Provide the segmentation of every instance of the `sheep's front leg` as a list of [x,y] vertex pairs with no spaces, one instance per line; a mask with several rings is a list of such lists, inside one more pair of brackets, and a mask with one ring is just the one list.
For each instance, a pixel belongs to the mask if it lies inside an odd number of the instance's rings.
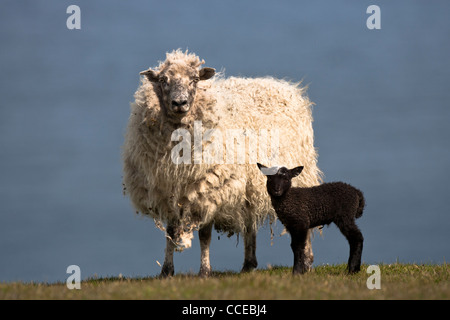
[[309,266],[307,265],[305,251],[306,244],[309,233],[308,230],[300,230],[291,233],[291,246],[294,256],[293,274],[303,274],[309,270]]
[[211,272],[210,259],[210,250],[209,252],[210,247],[212,227],[214,225],[211,223],[201,228],[200,228],[198,232],[199,236],[201,252],[201,263],[200,267],[199,276],[204,277],[205,277],[209,276]]
[[164,278],[166,277],[173,276],[174,275],[174,271],[173,256],[175,247],[176,247],[174,242],[175,236],[175,227],[172,225],[168,225],[166,231],[167,232],[166,236],[166,240],[165,257],[162,269],[160,275],[160,277]]
[[306,244],[304,249],[305,261],[305,265],[307,269],[307,271],[310,271],[312,269],[312,265],[314,261],[314,256],[312,248],[311,238],[312,232],[313,234],[313,229],[309,229],[307,235]]
[[251,271],[257,267],[256,248],[256,232],[257,231],[252,228],[247,228],[246,232],[244,234],[244,252],[245,256],[244,259],[244,263],[241,272],[247,272]]

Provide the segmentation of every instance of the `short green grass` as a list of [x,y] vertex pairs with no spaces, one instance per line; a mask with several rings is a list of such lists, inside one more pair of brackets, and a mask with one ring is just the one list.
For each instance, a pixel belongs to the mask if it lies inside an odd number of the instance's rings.
[[448,264],[433,265],[401,264],[380,264],[381,276],[381,289],[368,290],[366,283],[370,274],[366,273],[368,265],[363,265],[360,273],[353,275],[347,275],[345,264],[317,266],[309,273],[299,276],[292,276],[290,267],[272,267],[245,274],[233,272],[214,272],[211,277],[204,279],[191,274],[179,274],[169,279],[160,279],[156,277],[138,278],[128,278],[118,277],[90,279],[81,282],[81,290],[69,290],[64,283],[51,284],[37,283],[25,283],[17,282],[0,284],[0,299],[201,299],[265,299],[269,300],[274,299],[450,299],[450,273]]

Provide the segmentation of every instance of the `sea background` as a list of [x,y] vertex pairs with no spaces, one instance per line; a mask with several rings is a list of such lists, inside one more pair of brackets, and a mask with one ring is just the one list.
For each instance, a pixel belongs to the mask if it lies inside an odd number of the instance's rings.
[[[448,261],[450,250],[450,148],[450,2],[446,1],[277,1],[110,1],[2,0],[0,8],[0,281],[65,282],[67,266],[80,265],[82,278],[112,276],[155,276],[161,271],[157,261],[163,263],[165,241],[163,233],[155,227],[152,220],[136,216],[128,198],[122,195],[121,149],[131,101],[139,82],[139,72],[164,59],[166,52],[179,48],[197,53],[211,67],[225,71],[226,76],[260,77],[269,75],[309,85],[308,96],[315,104],[313,109],[315,141],[325,181],[344,180],[363,190],[367,201],[367,208],[358,223],[365,237],[363,263],[373,264],[402,262],[415,263],[442,263]],[[293,264],[289,235],[279,236],[283,228],[277,223],[272,246],[268,225],[258,232],[257,255],[260,267]],[[323,235],[316,234],[313,240],[314,265],[344,263],[348,260],[348,243],[333,224],[323,229]],[[214,233],[211,245],[211,262],[213,269],[239,271],[243,261],[243,239]],[[200,261],[199,237],[195,234],[193,248],[174,255],[176,272],[198,272]],[[368,30],[366,8],[373,3],[381,7],[381,30]],[[68,30],[66,8],[73,3],[81,8],[81,30]]]

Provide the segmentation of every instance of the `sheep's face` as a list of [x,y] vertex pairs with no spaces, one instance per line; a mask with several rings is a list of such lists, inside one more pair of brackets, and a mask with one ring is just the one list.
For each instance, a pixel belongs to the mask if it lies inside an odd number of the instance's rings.
[[169,117],[177,119],[183,118],[191,108],[194,102],[197,89],[197,83],[202,80],[206,80],[210,78],[215,74],[215,70],[212,68],[203,68],[199,70],[196,68],[181,63],[179,64],[173,64],[158,72],[149,69],[140,73],[141,75],[145,75],[149,81],[155,83],[156,89],[159,91],[165,112]]
[[284,195],[291,187],[291,179],[299,175],[303,169],[303,166],[297,167],[290,170],[285,167],[276,168],[278,167],[267,168],[266,166],[257,163],[258,167],[267,178],[267,190],[270,196],[275,197],[280,197]]

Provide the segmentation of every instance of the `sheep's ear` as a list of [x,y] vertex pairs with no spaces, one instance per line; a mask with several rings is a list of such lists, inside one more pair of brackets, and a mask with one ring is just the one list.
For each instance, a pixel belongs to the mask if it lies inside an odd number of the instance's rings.
[[298,176],[302,171],[304,167],[303,166],[299,166],[299,167],[294,168],[290,170],[290,171],[292,178]]
[[146,76],[149,81],[154,82],[158,82],[159,78],[157,73],[153,70],[151,69],[147,69],[149,70],[142,71],[141,70],[140,75],[142,75]]
[[206,68],[202,68],[199,72],[199,76],[200,80],[206,80],[211,78],[215,74],[215,70],[214,68],[204,67]]

